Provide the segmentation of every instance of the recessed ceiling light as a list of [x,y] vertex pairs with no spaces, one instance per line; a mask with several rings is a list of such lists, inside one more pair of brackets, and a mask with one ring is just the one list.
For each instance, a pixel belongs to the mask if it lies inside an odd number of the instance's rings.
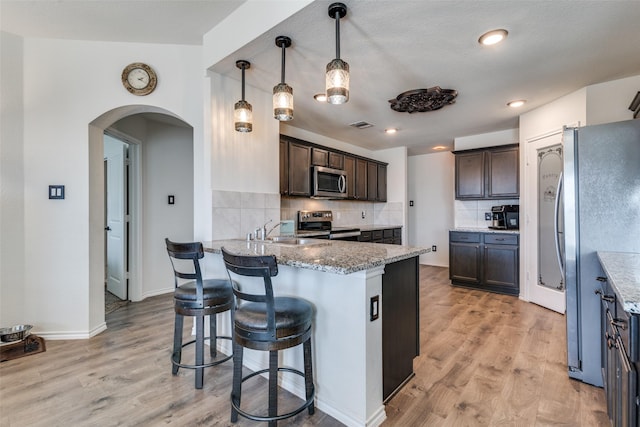
[[390,134],[394,134],[398,131],[397,130],[396,128],[387,128],[386,130],[385,128],[385,133]]
[[438,145],[440,146],[435,146],[431,148],[434,150],[443,150],[447,148],[446,146]]
[[327,100],[326,94],[324,93],[319,93],[315,95],[314,94],[314,99],[319,102],[326,102]]
[[523,106],[525,104],[526,100],[515,100],[508,103],[507,104],[509,107],[516,108]]
[[481,36],[478,40],[479,43],[483,45],[493,45],[498,43],[502,41],[506,38],[508,33],[507,30],[501,29],[496,29],[498,30],[493,30],[486,33]]

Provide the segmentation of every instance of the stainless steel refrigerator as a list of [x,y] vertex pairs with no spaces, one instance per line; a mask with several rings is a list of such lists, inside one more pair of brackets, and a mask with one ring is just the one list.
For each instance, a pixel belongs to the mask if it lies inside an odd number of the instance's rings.
[[569,376],[593,385],[602,386],[600,335],[600,302],[595,292],[601,270],[596,255],[596,251],[640,252],[640,119],[607,124],[565,129],[563,136],[564,166],[558,196],[557,205],[560,211],[556,216],[559,258],[566,285],[566,314]]

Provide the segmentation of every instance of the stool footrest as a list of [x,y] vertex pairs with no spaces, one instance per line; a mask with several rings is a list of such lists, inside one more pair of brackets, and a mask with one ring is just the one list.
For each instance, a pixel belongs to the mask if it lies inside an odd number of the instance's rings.
[[[241,415],[246,418],[255,421],[278,421],[292,417],[300,413],[309,407],[314,403],[315,395],[315,386],[312,385],[311,395],[303,404],[294,410],[284,414],[273,416],[261,416],[249,413],[239,408],[239,406],[234,402],[233,395],[231,401],[232,407]],[[288,372],[296,374],[303,377],[305,376],[303,372],[292,368],[282,367],[278,367],[278,372]],[[268,368],[251,373],[242,378],[242,382],[243,382],[255,376],[269,372]]]
[[[173,353],[171,359],[173,365],[182,368],[188,369],[192,369],[205,368],[218,365],[225,362],[229,360],[233,357],[233,353],[219,360],[212,362],[200,365],[188,364],[183,364],[177,361],[176,359],[178,355],[175,353]],[[194,344],[196,341],[195,339],[184,344],[180,347],[185,348],[186,346]],[[217,336],[216,339],[221,339],[232,340],[232,338],[227,336]],[[205,337],[204,340],[210,339],[210,337]]]

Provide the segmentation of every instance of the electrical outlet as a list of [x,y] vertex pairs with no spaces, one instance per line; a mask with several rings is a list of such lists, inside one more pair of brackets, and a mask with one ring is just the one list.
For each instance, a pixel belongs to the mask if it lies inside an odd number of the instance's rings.
[[492,218],[491,213],[489,212],[485,212],[484,216],[485,220],[491,220]]
[[361,213],[362,220],[363,218],[364,220],[366,216],[366,212],[363,210]]
[[431,247],[432,252],[436,252],[437,251],[437,247],[436,245],[432,245],[432,249]]
[[370,321],[378,320],[379,316],[379,295],[376,295],[370,298]]

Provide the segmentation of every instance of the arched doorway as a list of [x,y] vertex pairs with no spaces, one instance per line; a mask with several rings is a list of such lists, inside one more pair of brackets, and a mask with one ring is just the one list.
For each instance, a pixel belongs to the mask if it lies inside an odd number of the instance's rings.
[[[173,282],[164,278],[162,273],[164,264],[170,270],[163,245],[164,237],[193,238],[193,173],[184,173],[186,167],[191,172],[193,163],[193,127],[169,111],[151,106],[134,105],[119,107],[104,113],[89,124],[89,251],[90,267],[89,314],[92,325],[101,325],[92,332],[93,336],[106,328],[104,317],[105,235],[104,228],[105,211],[104,144],[103,140],[105,131],[128,135],[140,143],[132,146],[132,166],[129,186],[131,210],[129,217],[129,271],[128,276],[129,300],[136,301],[172,290]],[[167,204],[167,196],[172,194],[174,199],[174,205]],[[172,277],[168,269],[166,277]],[[181,178],[174,180],[172,174]]]

